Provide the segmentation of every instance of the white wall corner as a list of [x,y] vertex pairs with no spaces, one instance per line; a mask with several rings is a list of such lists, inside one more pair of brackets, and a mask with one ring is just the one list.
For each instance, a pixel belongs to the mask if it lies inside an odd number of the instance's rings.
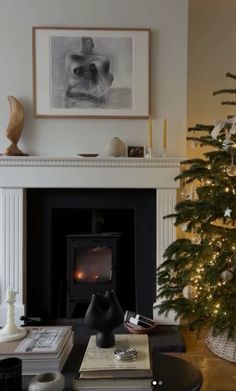
[[159,302],[157,300],[154,305],[153,312],[153,319],[157,321],[159,325],[179,325],[180,323],[180,318],[175,319],[176,315],[177,314],[173,311],[172,310],[168,312],[168,315],[162,314],[160,314],[159,315],[157,306]]

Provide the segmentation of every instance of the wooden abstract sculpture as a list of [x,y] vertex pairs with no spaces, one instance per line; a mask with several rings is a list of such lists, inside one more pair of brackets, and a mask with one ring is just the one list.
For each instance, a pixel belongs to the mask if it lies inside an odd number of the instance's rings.
[[11,142],[10,146],[3,152],[3,155],[12,156],[25,156],[26,154],[21,151],[18,147],[17,144],[21,136],[23,130],[24,118],[24,112],[23,108],[21,104],[16,98],[12,96],[8,96],[8,100],[10,104],[10,117],[8,125],[6,129],[5,133],[7,137]]

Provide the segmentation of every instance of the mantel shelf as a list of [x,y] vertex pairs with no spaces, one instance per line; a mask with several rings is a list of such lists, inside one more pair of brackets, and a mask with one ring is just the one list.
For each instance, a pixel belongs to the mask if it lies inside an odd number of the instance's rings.
[[0,156],[0,188],[30,188],[34,187],[39,188],[53,187],[64,188],[132,188],[178,188],[178,183],[173,179],[180,173],[180,162],[184,159],[176,158],[135,158],[121,157],[117,158],[99,157],[64,157],[42,156],[22,156],[18,157]]
[[135,158],[121,157],[117,158],[111,157],[70,157],[36,156],[21,156],[17,157],[9,156],[0,156],[0,167],[69,167],[163,167],[179,167],[180,163],[185,158],[162,158],[158,157],[148,158]]

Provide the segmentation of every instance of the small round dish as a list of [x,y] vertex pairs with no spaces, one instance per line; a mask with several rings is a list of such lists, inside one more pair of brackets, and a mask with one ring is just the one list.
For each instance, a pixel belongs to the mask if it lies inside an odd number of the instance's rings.
[[83,154],[77,154],[78,156],[83,157],[91,157],[89,158],[93,157],[97,157],[99,154],[85,153],[81,153]]
[[130,323],[128,325],[127,322],[124,322],[124,325],[130,333],[135,334],[150,334],[154,332],[155,332],[156,328],[157,328],[158,324],[156,323],[152,326],[145,328],[140,328],[132,327]]

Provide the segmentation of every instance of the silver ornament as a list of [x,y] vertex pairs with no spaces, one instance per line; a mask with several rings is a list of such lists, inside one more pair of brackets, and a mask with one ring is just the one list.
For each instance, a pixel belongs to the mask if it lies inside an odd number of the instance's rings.
[[226,281],[230,281],[233,277],[233,274],[230,270],[226,270],[222,272],[221,275],[222,280]]
[[201,236],[197,233],[193,233],[192,237],[191,238],[191,243],[195,245],[199,245],[201,242]]
[[234,146],[234,143],[231,139],[227,138],[223,141],[222,145],[224,150],[227,151],[230,147]]
[[227,172],[228,176],[232,177],[236,176],[236,165],[231,163],[226,169],[226,174]]
[[187,299],[194,299],[197,295],[197,291],[195,287],[191,285],[187,285],[183,288],[182,292],[183,296]]

